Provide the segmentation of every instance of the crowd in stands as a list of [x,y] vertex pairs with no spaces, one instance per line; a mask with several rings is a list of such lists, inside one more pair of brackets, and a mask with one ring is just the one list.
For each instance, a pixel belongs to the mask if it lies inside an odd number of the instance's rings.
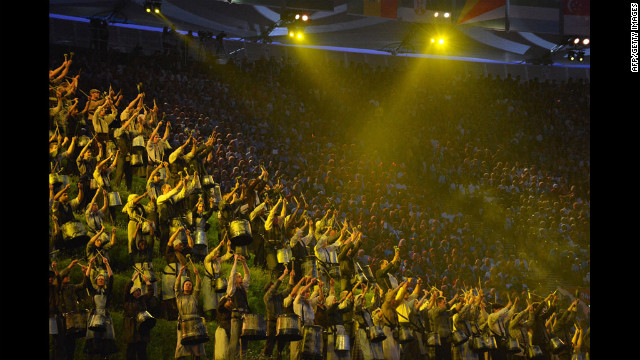
[[[227,326],[225,359],[247,351],[237,332],[242,306],[238,294],[250,280],[247,263],[269,270],[273,288],[289,278],[284,307],[297,315],[306,302],[320,320],[317,303],[351,308],[352,315],[337,315],[339,326],[333,325],[334,342],[343,334],[351,336],[350,358],[501,359],[527,358],[527,345],[540,345],[543,359],[585,358],[588,349],[589,311],[584,302],[558,298],[549,280],[576,287],[590,287],[590,180],[589,83],[581,80],[560,82],[489,76],[457,70],[403,67],[387,68],[325,60],[245,59],[223,65],[192,61],[179,62],[162,56],[137,56],[113,51],[99,57],[91,53],[63,54],[52,52],[50,68],[50,252],[69,247],[66,222],[81,222],[87,231],[82,244],[72,246],[87,251],[84,285],[109,298],[109,250],[114,244],[116,225],[127,229],[130,264],[145,264],[160,256],[175,264],[175,293],[171,297],[163,287],[152,288],[146,274],[135,277],[127,291],[149,298],[161,292],[162,316],[183,321],[200,312]],[[510,338],[504,328],[523,327],[531,336],[512,335],[521,344],[518,354],[501,347],[474,351],[471,339],[476,332],[460,324],[479,324],[479,333],[493,330],[497,316],[504,327],[497,338]],[[338,277],[324,276],[324,261],[317,261],[318,273],[308,277],[301,260],[286,269],[273,258],[281,248],[290,248],[297,260],[317,255],[320,248],[335,249]],[[208,308],[190,303],[207,280],[190,261],[203,265],[215,261],[211,273],[228,279],[228,291]],[[404,318],[384,319],[390,306],[401,314],[423,314],[424,332],[414,328],[415,342],[401,343],[391,329],[406,326]],[[247,248],[233,243],[233,220],[249,221],[254,240]],[[212,215],[219,223],[218,238],[206,240],[202,250],[197,238]],[[199,346],[180,346],[180,328],[176,356],[208,357]],[[386,338],[378,348],[363,332],[374,325],[383,328]],[[88,344],[89,357],[108,354],[111,346]],[[291,359],[304,354],[302,341],[289,341]],[[462,345],[452,344],[453,330],[463,330],[470,339]],[[550,339],[558,337],[570,346],[552,355]],[[109,195],[118,192],[130,194],[117,209]],[[440,333],[441,345],[427,346],[427,334]],[[221,260],[233,264],[232,274],[218,274]],[[362,269],[370,269],[374,278],[356,284]],[[145,188],[136,193],[132,178],[144,178]],[[104,313],[104,300],[97,301],[91,316]],[[350,325],[364,310],[365,292],[370,314]],[[190,284],[184,290],[179,277],[185,270]],[[454,324],[439,328],[440,315]],[[325,357],[344,358],[344,352],[325,353]],[[219,189],[208,187],[204,179],[210,176]],[[67,175],[69,180],[52,181],[52,175]],[[307,317],[300,325],[313,325],[315,319]],[[50,267],[61,279],[69,274]],[[325,283],[338,292],[323,293]],[[134,145],[142,136],[144,152]],[[134,164],[139,150],[144,165]],[[160,159],[150,152],[160,147]],[[441,306],[447,315],[433,314]],[[277,344],[277,357],[286,345]],[[128,221],[116,222],[123,212]]]

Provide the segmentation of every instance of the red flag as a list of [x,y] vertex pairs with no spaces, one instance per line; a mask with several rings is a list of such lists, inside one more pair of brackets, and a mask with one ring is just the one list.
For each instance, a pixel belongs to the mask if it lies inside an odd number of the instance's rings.
[[585,16],[590,16],[590,0],[564,0],[564,15]]

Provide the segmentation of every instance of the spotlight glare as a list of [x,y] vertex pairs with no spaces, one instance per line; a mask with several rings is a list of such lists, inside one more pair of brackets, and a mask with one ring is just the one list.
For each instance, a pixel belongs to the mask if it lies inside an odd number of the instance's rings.
[[434,17],[438,17],[439,16],[439,12],[435,12],[434,15]]
[[147,14],[148,13],[152,12],[151,11],[151,10],[148,6],[146,9]]
[[300,40],[302,38],[302,34],[300,33],[299,32],[297,36]]
[[304,14],[303,16],[302,14],[302,21],[307,21],[309,19],[308,15]]
[[431,38],[431,43],[434,43],[435,41],[435,39],[433,38]]
[[573,44],[578,44],[580,42],[580,38],[575,38],[573,42],[575,43]]
[[586,38],[583,40],[583,45],[588,45],[590,43],[590,39]]
[[439,44],[442,45],[444,44],[444,39],[442,38],[441,37],[438,41]]
[[290,38],[291,37],[294,37],[295,35],[295,34],[293,31],[289,33]]
[[157,8],[154,10],[156,14],[159,14],[160,12],[161,11]]
[[449,18],[450,17],[450,13],[446,12],[445,11],[444,16],[445,18]]
[[296,14],[295,17],[296,20],[300,19],[300,14]]

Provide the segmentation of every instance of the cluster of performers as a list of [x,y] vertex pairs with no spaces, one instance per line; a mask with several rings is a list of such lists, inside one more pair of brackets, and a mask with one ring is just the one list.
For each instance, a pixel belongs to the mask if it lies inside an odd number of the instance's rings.
[[[323,217],[314,219],[306,213],[308,206],[303,195],[300,200],[278,182],[271,182],[264,167],[259,176],[244,183],[237,179],[234,187],[225,195],[210,175],[200,176],[197,168],[189,174],[186,159],[172,157],[172,168],[163,162],[151,168],[145,194],[130,194],[120,210],[127,215],[127,248],[134,268],[132,278],[125,286],[123,333],[127,359],[146,359],[157,316],[177,322],[175,358],[206,359],[205,344],[214,341],[214,359],[248,358],[248,346],[251,341],[264,341],[262,356],[270,358],[313,359],[536,359],[567,358],[572,356],[576,334],[572,334],[577,302],[562,313],[562,326],[550,328],[545,322],[555,311],[557,298],[553,293],[541,301],[524,304],[517,297],[505,304],[489,303],[481,287],[464,289],[448,299],[440,289],[423,283],[421,277],[408,278],[398,275],[402,255],[397,247],[392,259],[382,261],[374,270],[357,256],[363,242],[371,241],[335,209],[327,209]],[[50,265],[50,329],[57,358],[74,359],[76,339],[85,338],[85,352],[90,359],[103,359],[118,351],[110,308],[113,301],[113,275],[108,252],[116,242],[116,231],[106,235],[104,225],[113,209],[104,181],[94,187],[78,185],[78,198],[69,200],[69,183],[53,183],[52,202],[55,240],[72,248],[80,237],[64,231],[73,221],[89,229],[85,236],[87,266],[74,259],[66,269],[58,270],[55,261]],[[250,288],[251,275],[247,260],[264,270],[270,279],[263,289]],[[210,250],[207,234],[213,214],[217,215],[219,242]],[[262,314],[249,306],[250,289],[263,298],[266,311]],[[78,221],[73,215],[85,195],[89,197],[85,222]],[[159,274],[153,266],[155,241],[166,264]],[[83,281],[77,285],[71,282],[70,271],[78,265],[83,269]],[[86,291],[92,310],[83,310],[80,300]],[[210,335],[205,324],[214,320],[218,328]],[[103,194],[103,209],[98,209],[97,198]],[[228,274],[223,271],[223,263],[232,263]],[[105,171],[101,164],[94,173]]]

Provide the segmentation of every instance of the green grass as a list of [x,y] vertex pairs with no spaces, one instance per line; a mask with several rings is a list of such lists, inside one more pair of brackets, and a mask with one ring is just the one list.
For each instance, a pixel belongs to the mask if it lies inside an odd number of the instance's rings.
[[[127,249],[127,217],[118,206],[115,219],[116,229],[116,243],[109,253],[112,269],[114,273],[113,296],[109,310],[112,316],[117,344],[119,351],[111,356],[111,360],[125,359],[126,344],[122,340],[123,324],[123,304],[124,288],[134,275]],[[151,333],[151,341],[148,346],[147,351],[150,359],[157,360],[174,359],[174,355],[177,341],[176,332],[177,321],[170,321],[160,318],[156,318],[157,322]],[[264,287],[269,280],[269,273],[261,268],[253,266],[253,261],[249,259],[248,264],[251,276],[248,298],[249,306],[254,313],[267,314],[263,299]],[[57,256],[58,270],[63,269],[70,264],[73,259],[81,259],[80,263],[86,265],[85,247],[61,251]],[[207,321],[206,325],[210,340],[205,345],[207,359],[213,358],[214,350],[214,339],[215,331],[218,325],[215,321]],[[217,218],[214,214],[208,221],[210,225],[207,234],[210,250],[218,244],[218,227]],[[261,353],[265,341],[250,341],[248,349],[247,359],[264,359]],[[158,256],[159,242],[155,241],[153,266],[159,281],[162,275],[161,270],[167,265],[164,257]],[[143,178],[134,177],[132,189],[134,193],[139,194],[143,193],[146,182]],[[87,358],[83,353],[85,340],[81,338],[76,341],[76,359],[82,359]],[[83,275],[79,267],[75,267],[70,275],[72,283],[81,283]],[[129,194],[123,181],[119,188],[114,189],[120,192],[121,199],[125,203]],[[228,277],[232,264],[231,260],[222,264],[222,274]],[[91,309],[93,305],[91,299],[86,296],[81,302],[81,307]],[[77,194],[77,187],[72,185],[70,191],[70,198],[74,199]],[[201,263],[197,263],[198,272],[204,275],[204,268]],[[105,232],[111,233],[113,225],[105,224]],[[84,222],[84,215],[75,214],[77,220]],[[71,177],[74,185],[77,181],[77,177]],[[370,301],[371,293],[366,294],[367,301]],[[287,278],[280,288],[285,289]],[[102,200],[100,196],[97,201],[102,205]],[[50,337],[50,351],[53,345]],[[338,293],[339,282],[335,286]],[[238,271],[242,271],[240,265]]]
[[[127,218],[119,207],[116,213],[116,245],[108,252],[114,273],[113,298],[109,310],[113,318],[116,341],[119,351],[111,356],[111,360],[125,359],[126,344],[122,341],[123,323],[123,294],[125,286],[131,279],[134,271],[131,267],[127,247]],[[173,359],[177,342],[176,333],[177,321],[169,321],[157,317],[157,322],[151,333],[152,338],[147,350],[150,359],[158,360]],[[253,312],[265,314],[266,310],[263,300],[264,293],[263,289],[269,278],[269,273],[260,268],[253,266],[250,259],[248,263],[251,274],[251,279],[248,300]],[[81,259],[80,263],[87,265],[84,248],[61,251],[57,257],[58,269],[62,269],[69,265],[73,259]],[[214,350],[214,339],[215,331],[218,325],[215,321],[208,321],[206,325],[210,341],[205,344],[207,359],[213,358]],[[218,229],[217,218],[214,214],[209,220],[210,227],[207,233],[210,249],[218,244]],[[263,359],[260,353],[264,345],[264,341],[250,341],[247,359]],[[159,244],[155,242],[153,264],[156,275],[160,280],[162,270],[166,264],[165,258],[157,256]],[[145,180],[139,177],[134,177],[132,189],[134,193],[140,194],[144,192]],[[76,359],[82,359],[86,358],[83,351],[85,341],[83,337],[76,342]],[[81,283],[83,274],[78,266],[70,273],[72,283]],[[129,194],[123,182],[117,190],[120,194],[122,201],[125,202]],[[233,262],[229,261],[222,264],[222,273],[228,277]],[[92,307],[91,299],[87,297],[80,304],[88,309]],[[70,191],[70,198],[74,198],[77,194],[77,188],[73,184]],[[204,274],[204,266],[199,262],[196,266],[200,274]],[[113,226],[106,224],[105,231],[110,233]],[[77,220],[84,221],[84,215],[76,215]],[[71,178],[74,184],[78,178]],[[53,345],[50,337],[50,351]],[[103,203],[99,197],[99,204]]]

